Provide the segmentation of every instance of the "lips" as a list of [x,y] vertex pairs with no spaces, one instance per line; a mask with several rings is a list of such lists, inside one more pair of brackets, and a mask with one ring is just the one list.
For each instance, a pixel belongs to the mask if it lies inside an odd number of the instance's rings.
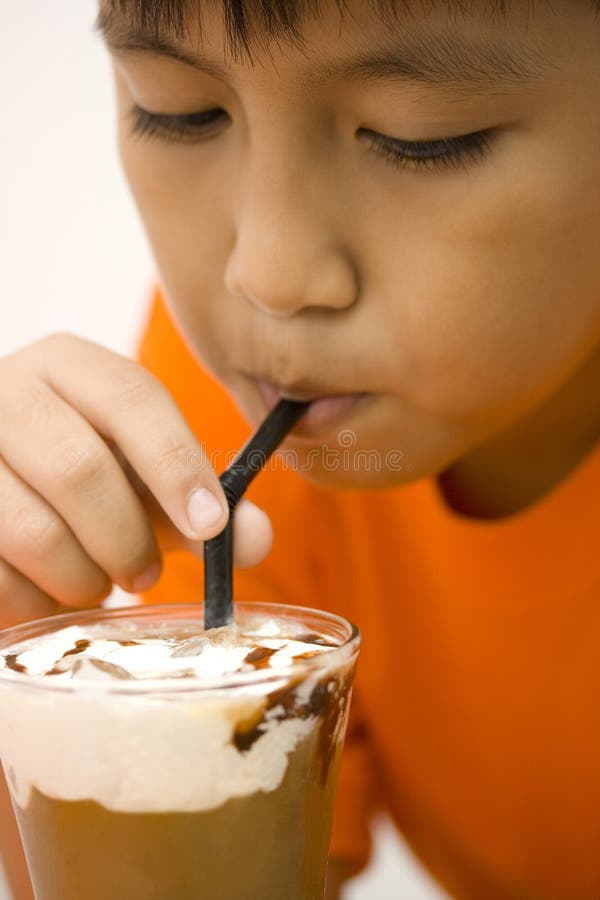
[[317,434],[330,429],[341,422],[361,403],[370,395],[363,393],[337,394],[324,394],[317,391],[302,389],[288,389],[276,386],[269,382],[258,378],[252,378],[257,387],[268,410],[272,408],[282,399],[309,401],[310,405],[300,420],[294,431],[300,434]]

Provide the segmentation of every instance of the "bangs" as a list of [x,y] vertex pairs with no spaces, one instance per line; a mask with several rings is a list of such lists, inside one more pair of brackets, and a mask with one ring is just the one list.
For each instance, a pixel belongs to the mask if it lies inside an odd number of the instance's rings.
[[[109,10],[118,12],[130,22],[137,31],[159,35],[170,34],[182,38],[186,31],[186,23],[192,15],[201,25],[203,16],[211,12],[221,14],[230,51],[236,56],[242,51],[249,53],[252,43],[280,39],[284,39],[294,44],[302,44],[302,26],[308,15],[318,15],[322,0],[108,0],[107,6]],[[373,4],[383,13],[393,11],[396,0],[373,0]],[[337,5],[342,15],[346,0],[336,0]]]
[[[110,16],[111,11],[119,13],[138,31],[155,35],[173,35],[181,39],[185,36],[187,23],[191,15],[201,25],[203,15],[212,11],[222,15],[230,53],[236,58],[241,54],[251,55],[251,44],[267,45],[270,40],[284,40],[301,47],[303,25],[308,17],[318,17],[323,5],[323,0],[106,0],[104,16]],[[439,4],[440,0],[367,0],[373,11],[385,22],[392,23],[400,13],[409,14],[417,9],[426,14]],[[498,21],[506,18],[513,4],[520,5],[524,0],[486,0],[485,7],[488,15]],[[457,16],[473,13],[473,0],[444,0],[449,15]],[[334,0],[342,18],[347,11],[347,0]],[[600,0],[588,0],[595,11],[600,13]],[[525,0],[531,12],[539,0]],[[551,10],[552,0],[543,0]]]
[[[252,43],[264,44],[271,40],[285,40],[296,45],[302,45],[302,29],[307,17],[318,17],[324,0],[107,0],[105,10],[117,12],[128,20],[136,30],[157,35],[171,34],[181,39],[185,34],[187,21],[191,15],[201,24],[203,14],[216,11],[222,16],[230,52],[236,57],[242,52],[250,54]],[[438,0],[368,0],[373,12],[385,22],[392,22],[400,12],[407,13],[416,6],[424,12],[432,10]],[[514,0],[488,0],[487,5],[491,15],[502,18]],[[464,0],[446,0],[449,13],[465,13],[473,4]],[[347,10],[347,0],[334,0],[342,18]]]

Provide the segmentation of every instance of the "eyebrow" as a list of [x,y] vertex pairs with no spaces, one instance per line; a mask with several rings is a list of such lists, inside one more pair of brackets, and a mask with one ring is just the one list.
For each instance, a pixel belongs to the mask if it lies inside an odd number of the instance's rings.
[[[472,42],[459,32],[448,31],[440,35],[431,33],[413,36],[409,40],[404,36],[379,51],[355,54],[341,62],[322,66],[319,74],[331,77],[377,81],[394,81],[419,83],[427,85],[516,85],[533,81],[540,77],[549,65],[549,60],[540,49],[532,46],[516,46],[491,40]],[[113,15],[100,13],[96,21],[96,30],[101,34],[109,49],[116,52],[142,52],[167,57],[211,76],[225,80],[229,77],[227,68],[197,52],[190,51],[155,30],[149,31],[117,21]],[[318,77],[319,71],[313,71],[310,77]]]
[[156,30],[149,31],[133,25],[129,26],[124,22],[119,21],[112,12],[101,11],[95,20],[94,30],[100,34],[110,50],[117,52],[143,52],[167,57],[205,73],[224,80],[227,76],[227,71],[225,67],[205,57],[201,53],[196,54],[189,51],[169,39],[166,35],[162,35]]

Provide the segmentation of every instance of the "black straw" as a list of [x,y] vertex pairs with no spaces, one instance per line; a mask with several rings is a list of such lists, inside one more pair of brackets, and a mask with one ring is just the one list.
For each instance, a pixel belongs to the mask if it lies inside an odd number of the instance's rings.
[[233,620],[233,517],[236,506],[249,485],[308,407],[309,402],[281,400],[272,410],[256,432],[240,451],[226,471],[219,477],[227,499],[230,513],[228,523],[224,530],[214,538],[205,542],[204,551],[205,575],[205,604],[204,611],[205,629],[217,628],[230,624]]

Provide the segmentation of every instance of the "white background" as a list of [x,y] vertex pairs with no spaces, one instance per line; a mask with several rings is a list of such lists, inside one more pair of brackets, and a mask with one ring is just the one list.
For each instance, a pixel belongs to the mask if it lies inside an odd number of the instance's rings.
[[[4,355],[54,331],[66,330],[95,340],[119,352],[131,352],[152,280],[152,262],[120,173],[114,145],[111,85],[107,60],[99,41],[93,34],[94,0],[0,0],[0,355]],[[372,868],[348,889],[345,900],[440,900],[440,895],[397,839],[390,825],[382,822],[377,829],[377,848]],[[9,900],[9,894],[0,882],[0,900]]]

